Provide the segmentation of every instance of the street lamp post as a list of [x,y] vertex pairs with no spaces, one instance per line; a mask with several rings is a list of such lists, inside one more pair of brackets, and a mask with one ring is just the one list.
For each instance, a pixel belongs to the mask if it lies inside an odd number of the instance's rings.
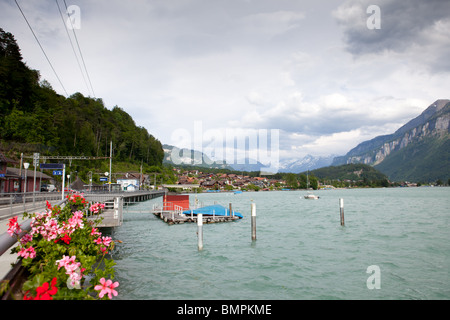
[[92,189],[92,171],[89,171],[89,190],[91,193]]
[[27,190],[27,171],[30,164],[26,162],[24,163],[23,164],[25,170],[25,174],[24,191],[24,199],[23,201],[25,207],[25,201],[26,203],[25,199]]

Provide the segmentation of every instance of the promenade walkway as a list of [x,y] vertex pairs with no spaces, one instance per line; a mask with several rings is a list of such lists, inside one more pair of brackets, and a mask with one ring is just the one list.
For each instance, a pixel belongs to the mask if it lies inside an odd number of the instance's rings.
[[[13,210],[11,211],[10,205],[4,205],[0,207],[0,235],[3,235],[8,229],[7,225],[10,217],[18,216],[18,220],[19,224],[24,223],[23,216],[24,208],[23,203],[19,205],[13,205]],[[10,248],[2,255],[0,255],[0,279],[3,279],[6,274],[8,273],[11,268],[11,264],[15,263],[17,259],[17,254],[11,254],[11,249],[17,246],[18,242]],[[26,203],[26,212],[44,211],[46,204],[45,200],[40,202],[30,203]],[[61,200],[48,200],[53,205],[54,205]]]

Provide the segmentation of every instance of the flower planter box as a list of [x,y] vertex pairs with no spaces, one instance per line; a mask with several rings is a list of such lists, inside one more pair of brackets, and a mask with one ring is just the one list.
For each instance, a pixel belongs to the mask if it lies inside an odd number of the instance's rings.
[[6,289],[1,296],[1,300],[22,300],[23,296],[23,292],[21,290],[22,286],[27,279],[29,275],[27,271],[22,265],[21,260],[19,260],[2,280],[2,288]]

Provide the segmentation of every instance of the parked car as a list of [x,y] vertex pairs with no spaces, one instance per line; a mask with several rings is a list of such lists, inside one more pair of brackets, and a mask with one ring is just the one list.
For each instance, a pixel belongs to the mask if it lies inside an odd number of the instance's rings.
[[51,184],[45,184],[41,185],[41,193],[42,191],[47,192],[51,192],[56,191],[56,189],[55,185]]

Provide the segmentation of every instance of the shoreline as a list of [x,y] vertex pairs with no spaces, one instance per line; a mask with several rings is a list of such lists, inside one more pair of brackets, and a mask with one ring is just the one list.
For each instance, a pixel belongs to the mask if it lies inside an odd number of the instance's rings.
[[424,185],[419,186],[401,186],[379,187],[372,187],[368,186],[360,187],[359,186],[355,187],[342,187],[320,188],[315,190],[313,189],[300,189],[266,190],[262,190],[264,189],[258,190],[202,190],[201,192],[197,192],[185,190],[181,191],[183,192],[168,191],[168,195],[185,194],[202,194],[209,193],[207,194],[222,193],[230,193],[235,194],[236,192],[240,193],[249,192],[253,193],[256,192],[272,192],[281,191],[286,192],[301,191],[305,192],[310,191],[335,190],[342,190],[365,189],[386,189],[390,188],[394,189],[401,188],[439,188],[450,187],[450,186],[444,186]]

